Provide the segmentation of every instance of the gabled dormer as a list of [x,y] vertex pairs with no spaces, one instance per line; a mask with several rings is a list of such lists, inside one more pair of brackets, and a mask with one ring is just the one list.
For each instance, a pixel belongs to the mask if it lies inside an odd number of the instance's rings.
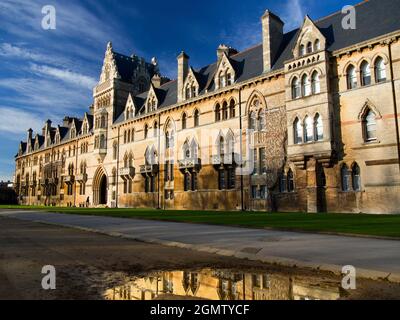
[[88,116],[90,115],[86,112],[84,116],[82,124],[81,133],[82,135],[86,135],[89,134],[90,131],[92,126],[92,116]]
[[61,130],[59,125],[56,130],[55,139],[55,144],[59,144],[61,141]]
[[145,104],[146,109],[146,113],[150,113],[156,111],[159,105],[159,100],[156,93],[156,88],[151,84]]
[[232,85],[235,82],[236,78],[236,74],[235,70],[231,61],[227,55],[225,51],[221,55],[221,57],[218,62],[216,71],[214,79],[215,85],[216,90]]
[[125,120],[133,119],[135,117],[135,113],[136,107],[133,99],[131,93],[130,93],[127,100],[124,112],[125,118]]
[[185,99],[190,99],[195,97],[198,96],[198,95],[200,91],[200,87],[197,75],[195,71],[190,66],[188,74],[184,83],[184,89]]
[[71,123],[70,131],[70,135],[69,138],[71,139],[75,139],[77,135],[76,120],[74,119]]
[[296,44],[293,50],[293,55],[296,59],[322,50],[326,50],[326,39],[319,29],[314,23],[308,15],[305,18],[297,39]]
[[34,140],[34,151],[35,151],[39,150],[40,146],[39,136],[37,133]]

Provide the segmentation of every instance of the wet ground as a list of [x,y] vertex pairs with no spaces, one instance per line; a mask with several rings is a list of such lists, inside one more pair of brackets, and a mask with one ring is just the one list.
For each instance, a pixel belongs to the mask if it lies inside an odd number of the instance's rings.
[[[169,299],[258,300],[281,299],[400,299],[400,284],[395,284],[384,281],[373,281],[357,279],[357,290],[342,290],[340,278],[329,273],[281,267],[187,250],[127,240],[71,229],[0,217],[0,299],[108,299],[112,300]],[[41,284],[43,276],[42,267],[46,265],[53,265],[56,269],[56,290],[43,290]]]

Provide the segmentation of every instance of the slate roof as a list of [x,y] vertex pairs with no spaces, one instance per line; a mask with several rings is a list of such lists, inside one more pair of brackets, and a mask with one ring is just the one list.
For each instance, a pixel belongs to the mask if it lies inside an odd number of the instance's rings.
[[[140,62],[140,58],[136,56],[129,57],[119,53],[113,52],[113,56],[116,62],[116,65],[122,81],[127,82],[132,82],[133,76],[134,76],[134,72],[139,68]],[[147,70],[148,70],[150,75],[154,75],[156,70],[154,65],[150,63],[144,61],[144,65]]]

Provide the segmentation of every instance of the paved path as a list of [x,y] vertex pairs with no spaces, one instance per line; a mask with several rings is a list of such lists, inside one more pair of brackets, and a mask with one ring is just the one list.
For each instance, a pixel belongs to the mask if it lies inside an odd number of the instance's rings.
[[241,228],[233,227],[140,220],[119,218],[71,215],[30,211],[12,211],[0,210],[0,215],[26,220],[80,228],[87,230],[149,242],[153,242],[165,245],[189,248],[194,250],[211,252],[217,254],[283,264],[311,267],[329,271],[340,272],[343,266],[350,265],[356,267],[359,275],[372,278],[389,277],[390,280],[400,282],[400,241],[304,233]]

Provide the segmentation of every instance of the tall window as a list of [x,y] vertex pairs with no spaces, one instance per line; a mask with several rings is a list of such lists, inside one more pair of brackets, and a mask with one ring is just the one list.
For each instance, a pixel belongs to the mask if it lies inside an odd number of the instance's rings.
[[221,109],[219,104],[217,104],[215,110],[215,121],[217,122],[221,120],[221,115],[220,110],[221,112],[220,108]]
[[349,171],[347,165],[344,164],[341,169],[341,176],[342,190],[345,191],[349,191],[350,189],[350,176]]
[[381,57],[380,57],[376,59],[375,64],[375,74],[376,82],[381,82],[386,81],[386,67],[384,61]]
[[267,173],[266,156],[266,149],[264,148],[260,148],[259,151],[259,164],[260,172],[261,174],[265,174]]
[[323,126],[322,117],[318,114],[317,114],[314,119],[314,123],[315,133],[314,132],[315,137],[315,141],[319,141],[323,140]]
[[292,81],[292,98],[295,99],[299,98],[300,96],[301,90],[300,86],[300,82],[298,78],[296,76]]
[[226,185],[225,182],[225,170],[220,170],[218,171],[219,177],[218,176],[219,184],[219,190],[224,190]]
[[319,51],[321,48],[320,44],[320,40],[319,39],[315,40],[314,46],[315,50],[315,51]]
[[227,102],[225,102],[223,103],[222,114],[222,119],[224,120],[228,119],[228,107]]
[[281,174],[280,172],[279,181],[279,191],[282,193],[286,192],[287,188],[286,181],[286,175],[284,170],[282,170]]
[[370,109],[368,109],[365,114],[363,121],[364,140],[367,142],[376,141],[377,139],[376,126],[376,116],[374,112]]
[[182,116],[182,130],[185,130],[187,127],[187,116],[185,112]]
[[300,118],[296,118],[293,125],[294,133],[294,143],[297,144],[301,144],[303,141],[303,137],[302,139],[303,134],[302,133],[302,125],[300,120],[298,119]]
[[357,77],[356,68],[352,65],[350,65],[347,69],[347,85],[348,89],[353,89],[357,87]]
[[368,62],[364,61],[361,65],[361,74],[362,86],[366,86],[371,84],[371,73],[370,66]]
[[147,139],[148,137],[148,125],[146,124],[144,128],[144,139]]
[[317,94],[320,93],[320,80],[319,75],[317,71],[315,71],[312,75],[312,92],[313,94]]
[[199,111],[196,109],[194,113],[194,127],[198,127],[199,125]]
[[117,154],[118,146],[117,142],[114,142],[113,147],[113,160],[116,160],[117,158]]
[[290,168],[287,174],[287,191],[290,192],[294,192],[295,188],[294,187],[294,177],[293,172]]
[[189,191],[191,186],[190,179],[191,181],[190,176],[190,172],[185,172],[184,177],[184,191]]
[[312,43],[310,42],[308,42],[307,45],[307,53],[312,53],[313,51]]
[[307,116],[304,121],[305,132],[304,135],[304,140],[307,144],[307,142],[312,142],[314,139],[314,134],[313,129],[314,129],[312,117]]
[[256,122],[256,113],[253,111],[252,111],[249,116],[249,129],[251,130],[255,130],[255,131],[257,130],[256,125],[257,127]]
[[309,96],[311,93],[311,86],[309,77],[307,75],[303,75],[301,83],[302,87],[302,94],[305,98],[305,96]]
[[159,123],[155,122],[153,127],[154,133],[154,137],[157,137],[158,135],[158,124]]
[[235,116],[235,101],[232,99],[230,102],[230,108],[229,106],[230,114],[230,118],[235,118],[236,114]]
[[361,189],[361,183],[360,172],[360,168],[357,163],[355,163],[352,168],[352,182],[353,190],[356,191],[360,191]]
[[220,156],[221,156],[225,154],[225,142],[223,137],[221,136],[219,139],[218,151]]

